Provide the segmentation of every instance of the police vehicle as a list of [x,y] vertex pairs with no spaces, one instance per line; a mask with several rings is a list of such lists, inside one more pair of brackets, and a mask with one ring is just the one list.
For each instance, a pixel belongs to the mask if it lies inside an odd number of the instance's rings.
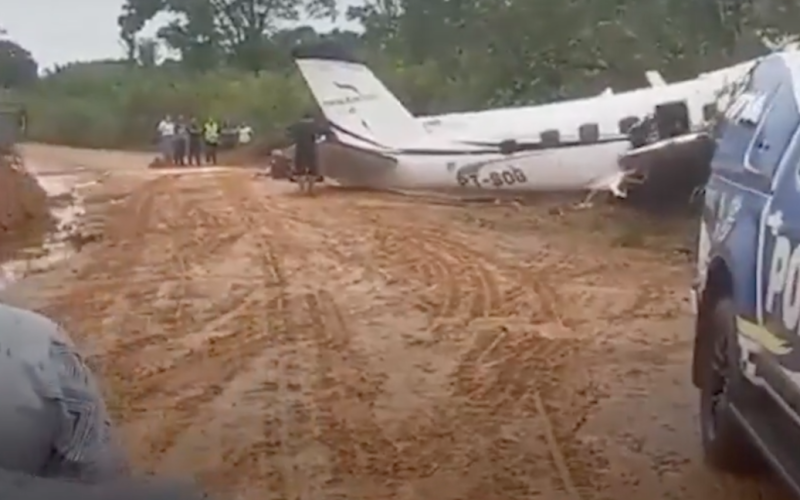
[[771,466],[800,497],[800,278],[800,53],[777,53],[760,60],[743,79],[714,132],[716,143],[706,194],[698,248],[697,274],[693,289],[696,318],[692,379],[699,391],[702,445],[708,462],[727,471],[752,474]]

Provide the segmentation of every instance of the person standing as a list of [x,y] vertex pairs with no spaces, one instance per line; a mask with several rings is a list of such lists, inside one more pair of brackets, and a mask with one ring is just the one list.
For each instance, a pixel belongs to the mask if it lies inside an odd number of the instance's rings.
[[295,175],[299,176],[300,186],[301,191],[305,191],[312,192],[314,183],[319,179],[319,174],[317,152],[317,139],[323,134],[323,129],[312,114],[308,113],[300,121],[291,126],[289,132],[295,147],[294,156],[294,169]]
[[176,122],[174,140],[174,146],[175,164],[178,166],[186,166],[186,160],[188,141],[187,125],[183,117],[181,115]]
[[202,163],[202,156],[201,152],[203,131],[196,118],[192,118],[188,127],[187,133],[188,135],[188,161],[189,165],[193,165],[200,166]]
[[242,123],[238,129],[238,145],[247,145],[252,141],[253,131],[252,127],[245,123]]
[[157,127],[159,146],[159,150],[162,156],[163,161],[169,164],[174,163],[174,156],[175,124],[169,115],[166,115],[159,123]]
[[220,131],[219,124],[213,118],[209,118],[204,125],[205,159],[207,163],[215,165],[217,164],[217,152],[219,147]]

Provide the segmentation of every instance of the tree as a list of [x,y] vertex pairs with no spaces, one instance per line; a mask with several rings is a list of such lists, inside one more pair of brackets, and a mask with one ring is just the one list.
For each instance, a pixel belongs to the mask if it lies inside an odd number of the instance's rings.
[[[335,15],[334,0],[127,0],[118,21],[121,37],[127,48],[127,60],[67,66],[46,77],[29,93],[34,138],[94,146],[137,145],[150,139],[153,124],[165,111],[246,118],[261,130],[279,132],[310,104],[311,98],[290,57],[292,47],[317,40],[335,40],[362,54],[379,76],[415,114],[431,114],[535,103],[597,94],[608,86],[618,92],[646,84],[644,71],[657,68],[670,82],[757,56],[766,50],[761,39],[780,40],[794,31],[800,4],[794,0],[590,0],[360,0],[346,15],[362,27],[356,32],[334,30],[324,34],[296,21],[310,17]],[[157,14],[166,14],[169,23],[151,40],[141,38],[142,28]],[[164,47],[179,57],[159,62],[156,48]],[[86,127],[74,128],[76,122],[91,124]]]
[[15,42],[8,39],[0,39],[0,86],[7,88],[24,88],[30,86],[38,80],[38,65],[29,51],[25,49]]
[[281,21],[297,21],[303,13],[316,17],[335,15],[335,0],[127,0],[118,21],[121,37],[129,48],[135,45],[136,36],[145,24],[157,14],[162,12],[170,14],[173,20],[158,32],[158,37],[181,54],[188,67],[198,70],[208,70],[222,63],[228,64],[257,73],[268,66],[272,47],[270,36],[276,32]]
[[137,45],[137,60],[140,65],[144,67],[154,67],[158,64],[159,56],[159,44],[158,40],[146,38],[138,40]]

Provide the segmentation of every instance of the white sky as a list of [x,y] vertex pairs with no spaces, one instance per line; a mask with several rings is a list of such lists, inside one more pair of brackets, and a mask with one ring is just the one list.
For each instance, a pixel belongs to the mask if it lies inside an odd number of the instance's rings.
[[[125,0],[0,0],[0,27],[8,31],[8,36],[31,52],[41,68],[48,68],[57,63],[64,63],[79,60],[86,60],[121,57],[124,53],[120,40],[116,21]],[[333,25],[329,22],[323,21],[311,23],[319,29],[330,29]],[[157,25],[147,27],[144,34],[152,33],[157,29]],[[339,0],[342,5],[354,4],[356,0]]]

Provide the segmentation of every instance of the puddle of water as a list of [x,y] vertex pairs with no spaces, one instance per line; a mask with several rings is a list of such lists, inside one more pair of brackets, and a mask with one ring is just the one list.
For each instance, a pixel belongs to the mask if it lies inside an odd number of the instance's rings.
[[[50,211],[56,222],[55,228],[47,233],[40,244],[24,248],[15,254],[14,259],[0,263],[0,291],[28,275],[50,269],[74,255],[75,250],[69,238],[78,228],[79,219],[86,213],[85,199],[80,190],[97,182],[79,182],[80,170],[70,174],[51,174],[45,173],[37,175],[38,182],[47,193],[51,204]],[[31,168],[32,172],[36,173],[37,168]]]

